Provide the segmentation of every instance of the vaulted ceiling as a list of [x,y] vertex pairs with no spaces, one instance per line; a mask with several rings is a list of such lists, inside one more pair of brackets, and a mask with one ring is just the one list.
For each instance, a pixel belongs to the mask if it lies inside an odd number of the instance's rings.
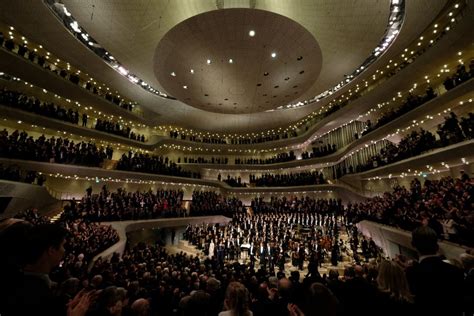
[[[163,99],[134,85],[108,66],[72,35],[41,1],[27,0],[6,0],[0,2],[0,20],[14,26],[27,37],[39,43],[56,55],[113,87],[148,110],[148,119],[155,124],[169,124],[209,131],[256,131],[287,125],[303,117],[327,102],[316,103],[300,108],[271,111],[283,105],[309,99],[334,86],[355,70],[372,53],[386,31],[390,12],[390,0],[361,1],[357,0],[318,1],[310,0],[275,1],[247,0],[194,1],[184,0],[66,0],[62,1],[81,27],[129,70],[152,86],[178,99]],[[420,34],[446,4],[446,0],[405,1],[406,16],[403,26],[394,43],[362,76],[370,76],[371,70],[401,51]]]

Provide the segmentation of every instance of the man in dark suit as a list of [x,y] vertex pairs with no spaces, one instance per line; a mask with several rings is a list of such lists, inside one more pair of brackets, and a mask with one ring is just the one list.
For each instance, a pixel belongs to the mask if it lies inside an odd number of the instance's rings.
[[417,250],[419,254],[419,262],[407,270],[407,276],[412,293],[415,295],[415,303],[420,315],[462,315],[462,301],[463,271],[454,266],[445,262],[438,254],[437,234],[433,229],[427,226],[422,226],[413,231],[412,236],[412,244]]
[[29,232],[28,245],[25,251],[25,260],[26,264],[23,269],[23,277],[17,281],[16,288],[11,290],[9,302],[16,310],[15,315],[60,315],[62,311],[65,307],[60,305],[58,301],[53,294],[52,285],[49,275],[53,268],[59,265],[64,255],[67,231],[62,227],[56,224],[44,224],[33,227]]

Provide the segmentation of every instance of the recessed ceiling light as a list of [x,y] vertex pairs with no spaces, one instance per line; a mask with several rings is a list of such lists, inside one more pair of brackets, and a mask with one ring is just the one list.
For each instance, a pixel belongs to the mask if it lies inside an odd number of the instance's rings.
[[170,75],[174,77],[176,76],[175,72],[171,72],[171,74]]
[[229,63],[233,63],[233,59],[229,59],[228,61]]
[[183,88],[186,89],[189,87],[186,85],[184,85]]
[[268,72],[264,72],[264,76],[268,76],[270,74]]
[[209,59],[207,59],[207,64],[211,64],[211,60]]
[[194,69],[191,69],[190,72],[192,74],[194,74]]
[[275,53],[277,52],[272,52],[271,55],[272,58],[275,58],[277,54]]
[[255,32],[254,30],[250,30],[249,33],[249,35],[250,37],[254,37],[256,33]]

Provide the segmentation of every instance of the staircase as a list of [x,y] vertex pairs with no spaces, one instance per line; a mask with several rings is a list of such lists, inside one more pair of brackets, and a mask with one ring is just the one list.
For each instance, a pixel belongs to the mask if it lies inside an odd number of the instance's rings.
[[181,240],[179,241],[178,241],[177,245],[167,245],[166,247],[169,253],[174,254],[183,252],[190,256],[197,256],[201,258],[205,258],[202,252],[185,240]]

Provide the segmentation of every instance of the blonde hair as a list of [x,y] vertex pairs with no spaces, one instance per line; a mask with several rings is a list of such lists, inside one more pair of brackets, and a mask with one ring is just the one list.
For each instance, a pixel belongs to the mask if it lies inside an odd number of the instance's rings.
[[249,292],[246,287],[242,284],[238,282],[231,282],[228,286],[226,292],[225,298],[227,307],[231,310],[233,316],[244,316],[249,315]]
[[400,265],[393,261],[384,260],[380,264],[377,278],[377,282],[380,290],[386,292],[390,293],[390,295],[396,299],[409,302],[413,302],[413,297],[410,292],[407,279],[404,271]]

